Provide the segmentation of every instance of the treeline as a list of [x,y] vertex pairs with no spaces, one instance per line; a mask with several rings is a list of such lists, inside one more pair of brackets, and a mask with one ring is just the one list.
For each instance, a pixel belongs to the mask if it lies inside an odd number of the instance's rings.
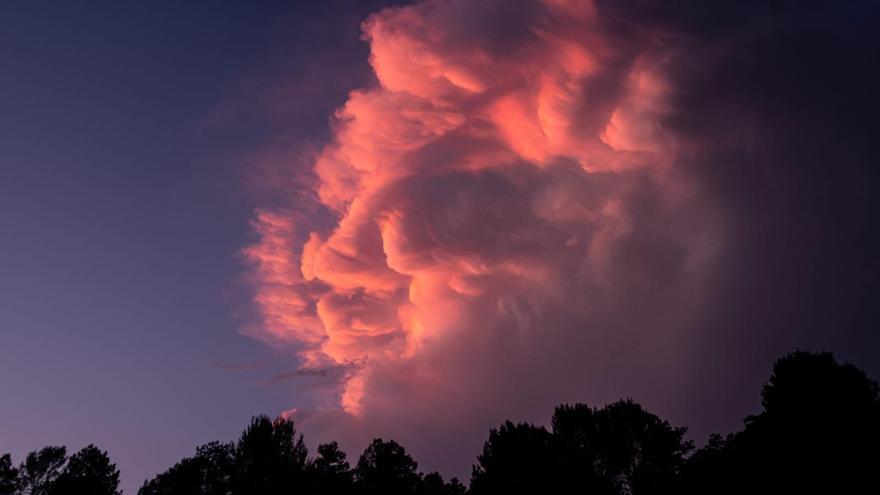
[[[491,430],[466,487],[456,479],[446,481],[437,473],[423,474],[405,449],[391,440],[374,439],[352,467],[336,443],[322,444],[311,457],[292,421],[255,417],[236,443],[211,442],[142,486],[139,495],[254,495],[307,494],[372,495],[545,494],[578,493],[608,495],[685,494],[880,494],[880,402],[877,384],[852,365],[838,363],[831,354],[798,352],[778,360],[762,392],[762,412],[745,418],[743,430],[723,437],[714,434],[706,446],[696,451],[685,437],[686,428],[677,428],[629,400],[595,408],[581,404],[557,406],[549,428],[526,423],[507,422]],[[0,458],[0,494],[117,494],[118,473],[105,454],[90,446],[67,459],[62,449],[52,447],[30,454],[21,466],[13,469],[9,455]]]
[[11,456],[7,454],[0,456],[0,494],[5,495],[118,495],[119,471],[106,454],[93,445],[90,445],[68,457],[66,447],[46,447],[38,451],[29,453],[19,467],[13,467]]

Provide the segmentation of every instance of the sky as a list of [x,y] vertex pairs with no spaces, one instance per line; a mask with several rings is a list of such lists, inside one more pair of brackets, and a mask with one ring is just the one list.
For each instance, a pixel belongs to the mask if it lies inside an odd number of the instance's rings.
[[828,350],[880,377],[880,338],[877,333],[880,236],[876,191],[880,61],[876,2],[768,1],[758,2],[523,0],[389,2],[214,2],[205,7],[174,2],[8,3],[0,7],[0,450],[18,458],[43,445],[100,445],[120,467],[127,493],[209,440],[232,440],[255,413],[292,417],[310,444],[337,439],[354,458],[373,436],[396,438],[427,469],[465,478],[490,428],[505,419],[546,422],[556,403],[580,401],[598,405],[629,396],[676,425],[686,425],[699,444],[712,432],[733,431],[760,406],[758,392],[775,358],[794,349]]

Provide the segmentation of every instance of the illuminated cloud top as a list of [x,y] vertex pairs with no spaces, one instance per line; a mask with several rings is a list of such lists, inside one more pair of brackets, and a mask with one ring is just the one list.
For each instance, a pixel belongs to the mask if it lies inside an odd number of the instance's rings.
[[[334,117],[332,137],[301,175],[285,207],[260,209],[252,223],[261,240],[247,249],[261,321],[251,333],[268,342],[292,342],[299,345],[302,371],[323,370],[317,408],[291,410],[318,429],[390,431],[416,442],[486,426],[514,410],[532,418],[562,399],[608,400],[632,394],[686,417],[687,393],[705,388],[705,379],[694,375],[695,351],[744,353],[758,328],[732,328],[748,321],[743,311],[766,315],[762,324],[778,324],[777,311],[790,312],[795,307],[774,300],[789,282],[778,271],[808,260],[785,254],[779,243],[763,244],[778,226],[775,209],[810,197],[808,189],[754,192],[765,199],[743,203],[748,183],[773,188],[773,173],[797,179],[815,165],[808,156],[799,164],[777,161],[799,127],[813,133],[812,124],[790,120],[799,98],[813,104],[810,81],[787,80],[808,69],[785,43],[821,26],[825,6],[720,5],[714,10],[684,2],[661,9],[656,3],[553,0],[512,2],[440,0],[378,11],[361,25],[376,83],[353,91]],[[767,338],[768,349],[785,346],[785,329]],[[332,217],[330,224],[311,221],[311,211]],[[762,203],[770,223],[751,219]],[[821,292],[824,274],[806,284]],[[832,38],[825,48],[851,41]],[[726,357],[709,367],[721,370]]]
[[[472,2],[430,2],[374,14],[362,25],[379,86],[353,92],[337,114],[333,138],[314,163],[316,197],[338,220],[331,230],[311,231],[303,218],[276,211],[261,211],[254,223],[262,241],[246,251],[257,272],[257,300],[268,338],[299,341],[305,366],[347,365],[340,401],[346,411],[356,415],[371,403],[377,368],[408,367],[440,349],[503,334],[510,340],[541,338],[566,340],[568,332],[602,333],[587,323],[576,330],[546,328],[550,316],[568,313],[573,321],[588,320],[626,292],[676,283],[709,257],[705,228],[693,221],[649,241],[663,246],[673,265],[662,273],[621,262],[634,239],[657,227],[633,218],[640,202],[652,201],[657,222],[688,201],[688,185],[671,170],[680,149],[676,135],[663,127],[670,112],[669,84],[664,73],[671,40],[649,30],[615,31],[590,2],[550,2],[525,4],[520,18],[493,24],[497,15],[511,10],[504,3],[482,5],[476,13]],[[428,365],[410,378],[417,389],[449,386],[449,370]],[[636,263],[651,263],[636,253]]]

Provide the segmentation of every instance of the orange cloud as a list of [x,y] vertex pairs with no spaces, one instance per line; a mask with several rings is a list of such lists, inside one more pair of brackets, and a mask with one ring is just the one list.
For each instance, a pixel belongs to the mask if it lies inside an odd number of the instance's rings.
[[[647,184],[665,180],[677,154],[676,139],[661,125],[668,113],[668,85],[663,76],[662,38],[613,34],[591,1],[549,0],[529,3],[535,14],[513,23],[515,30],[493,32],[491,11],[472,21],[470,1],[435,1],[379,12],[362,24],[379,87],[354,91],[336,115],[333,138],[314,163],[316,197],[337,218],[333,228],[311,231],[307,220],[281,211],[259,211],[253,225],[261,240],[245,252],[253,264],[256,303],[263,317],[263,337],[300,342],[306,363],[363,363],[346,376],[337,403],[355,416],[386,400],[388,386],[418,383],[441,391],[455,373],[426,365],[422,360],[453,340],[482,339],[481,332],[504,330],[512,337],[544,331],[535,323],[570,306],[586,315],[623,286],[652,283],[650,271],[635,278],[619,262],[637,229],[632,219],[632,199]],[[657,188],[657,209],[672,208],[676,200]],[[486,23],[480,28],[462,27],[474,22]]]

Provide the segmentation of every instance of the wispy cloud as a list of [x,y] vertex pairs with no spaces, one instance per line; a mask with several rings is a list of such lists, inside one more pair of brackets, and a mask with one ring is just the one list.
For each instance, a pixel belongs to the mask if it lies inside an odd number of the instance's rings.
[[264,364],[256,362],[243,362],[239,363],[218,363],[213,366],[223,370],[234,371],[245,371],[259,369],[264,368]]
[[349,368],[339,365],[341,366],[311,367],[303,367],[293,371],[280,373],[274,375],[268,380],[271,382],[276,382],[300,378],[307,377],[326,377],[332,374],[344,373]]

